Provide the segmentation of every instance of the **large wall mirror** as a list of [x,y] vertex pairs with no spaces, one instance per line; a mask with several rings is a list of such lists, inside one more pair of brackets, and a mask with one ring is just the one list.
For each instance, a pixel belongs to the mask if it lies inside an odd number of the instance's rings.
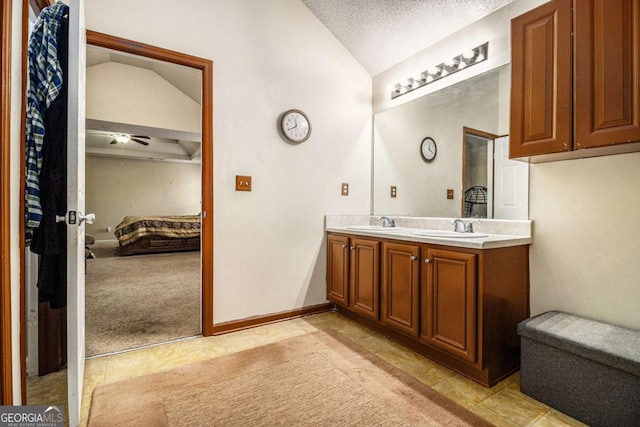
[[[444,217],[466,217],[512,219],[528,219],[528,164],[508,159],[510,68],[506,65],[377,114],[374,118],[373,215],[390,215]],[[426,162],[420,154],[420,143],[427,137],[431,137],[437,145],[437,155],[432,161]],[[395,198],[391,192],[391,186],[396,187]],[[452,188],[453,198],[446,198]]]

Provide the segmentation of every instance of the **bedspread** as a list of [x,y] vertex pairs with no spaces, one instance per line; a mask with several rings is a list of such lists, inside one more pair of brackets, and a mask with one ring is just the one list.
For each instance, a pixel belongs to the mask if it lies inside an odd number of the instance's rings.
[[177,216],[126,216],[116,228],[114,233],[122,246],[129,244],[145,236],[155,235],[167,237],[180,238],[196,237],[200,236],[200,230],[201,222],[200,215],[179,215]]

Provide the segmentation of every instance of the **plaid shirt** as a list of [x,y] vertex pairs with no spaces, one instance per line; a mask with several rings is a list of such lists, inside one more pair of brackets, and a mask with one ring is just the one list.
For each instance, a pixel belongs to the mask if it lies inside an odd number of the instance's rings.
[[38,18],[29,40],[28,53],[28,73],[26,127],[26,184],[25,205],[26,235],[27,245],[30,243],[34,230],[38,228],[42,215],[42,211],[40,202],[39,177],[42,164],[42,149],[45,132],[44,117],[47,110],[53,101],[57,98],[63,83],[63,76],[57,53],[57,40],[60,22],[69,9],[66,5],[59,1],[53,5],[45,8]]

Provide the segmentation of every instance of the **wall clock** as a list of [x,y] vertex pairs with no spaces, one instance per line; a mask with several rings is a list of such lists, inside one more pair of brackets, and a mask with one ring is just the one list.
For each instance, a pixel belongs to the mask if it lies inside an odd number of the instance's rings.
[[290,142],[299,143],[306,141],[309,137],[311,133],[311,124],[307,115],[300,110],[292,109],[283,113],[280,120],[280,129],[284,138]]
[[430,137],[425,137],[422,141],[420,148],[422,158],[425,162],[429,162],[433,161],[436,156],[437,152],[437,147],[435,141]]

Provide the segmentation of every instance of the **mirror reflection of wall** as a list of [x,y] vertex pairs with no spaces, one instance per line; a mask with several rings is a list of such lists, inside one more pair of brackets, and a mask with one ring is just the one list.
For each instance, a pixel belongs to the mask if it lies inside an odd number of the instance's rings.
[[[508,99],[509,85],[509,69],[506,65],[382,112],[374,116],[374,138],[373,215],[385,214],[409,216],[454,217],[462,216],[465,192],[470,187],[463,180],[463,146],[461,139],[465,128],[477,129],[490,134],[499,135],[508,132],[509,112]],[[426,135],[432,137],[437,143],[437,156],[431,163],[424,162],[420,154],[420,144]],[[487,170],[487,193],[490,193],[492,170]],[[488,207],[486,217],[502,218]],[[390,194],[390,186],[397,186],[397,195],[394,199]],[[517,198],[528,200],[528,186],[523,194],[519,194]],[[447,199],[447,189],[454,189],[454,199]],[[527,219],[528,211],[520,218],[509,219]]]

